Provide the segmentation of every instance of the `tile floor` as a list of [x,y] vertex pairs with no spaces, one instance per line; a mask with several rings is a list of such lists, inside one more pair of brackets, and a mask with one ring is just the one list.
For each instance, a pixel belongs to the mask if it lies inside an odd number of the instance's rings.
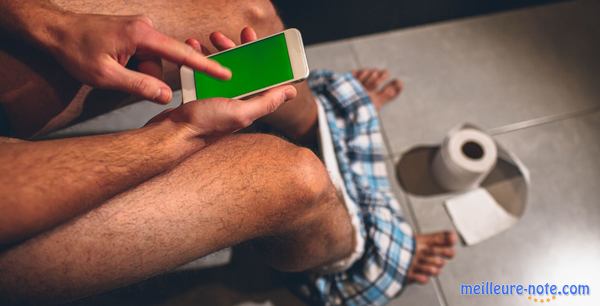
[[[496,133],[497,140],[519,156],[531,172],[532,182],[528,207],[523,219],[513,228],[480,244],[469,247],[460,246],[455,260],[450,262],[441,276],[426,286],[412,286],[391,305],[455,305],[478,304],[503,305],[530,305],[534,303],[523,297],[462,297],[458,289],[461,282],[501,281],[508,282],[580,282],[600,287],[600,159],[600,61],[596,58],[600,51],[600,5],[590,0],[552,5],[392,32],[309,48],[309,58],[313,67],[329,67],[341,71],[362,67],[386,67],[405,82],[405,91],[399,99],[384,108],[380,117],[389,143],[390,161],[396,163],[404,152],[417,145],[440,142],[448,130],[460,123],[470,122]],[[408,195],[397,187],[397,193],[404,201],[406,212],[421,232],[429,232],[454,227],[442,204],[445,196],[423,197]],[[599,305],[600,295],[585,298],[557,299],[552,305]],[[338,54],[339,50],[346,48],[348,54]]]
[[[437,24],[314,46],[307,49],[310,67],[345,71],[361,67],[385,67],[405,81],[405,90],[400,98],[384,108],[381,117],[388,144],[390,173],[403,152],[418,144],[439,142],[450,128],[460,123],[471,122],[496,134],[497,140],[519,156],[531,172],[532,185],[526,213],[516,226],[482,243],[469,247],[459,246],[456,259],[449,263],[441,276],[425,286],[410,286],[392,305],[457,305],[476,304],[505,305],[535,305],[524,297],[461,297],[458,287],[461,282],[501,281],[506,282],[569,282],[588,283],[593,289],[590,297],[560,297],[550,305],[600,305],[600,227],[600,59],[600,2],[590,1],[569,2]],[[396,183],[396,188],[410,220],[420,232],[429,232],[454,226],[442,206],[444,196],[422,197],[405,194]],[[148,111],[146,106],[133,105],[119,112],[151,115],[159,109]],[[163,305],[192,305],[177,297]],[[270,301],[265,305],[288,305],[287,298],[279,296],[278,302]],[[143,118],[138,122],[120,121],[125,128],[143,124]]]

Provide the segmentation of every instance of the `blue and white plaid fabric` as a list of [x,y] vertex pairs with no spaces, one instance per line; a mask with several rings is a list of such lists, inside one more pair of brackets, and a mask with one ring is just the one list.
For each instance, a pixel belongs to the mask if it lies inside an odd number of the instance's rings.
[[309,85],[318,101],[324,107],[342,177],[349,196],[358,205],[359,217],[362,221],[360,232],[365,241],[363,255],[348,269],[342,272],[324,275],[309,275],[301,292],[305,292],[311,303],[323,305],[385,305],[403,289],[415,246],[411,226],[403,219],[399,204],[391,191],[384,160],[383,142],[378,117],[372,102],[360,83],[350,73],[338,74],[328,71],[313,71],[309,78]]

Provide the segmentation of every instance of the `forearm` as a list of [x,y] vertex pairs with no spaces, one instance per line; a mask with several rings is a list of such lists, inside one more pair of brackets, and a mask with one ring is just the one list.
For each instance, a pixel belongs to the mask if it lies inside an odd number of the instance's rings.
[[97,206],[111,197],[156,175],[172,167],[189,155],[203,147],[204,143],[201,139],[189,136],[188,129],[170,121],[164,121],[138,130],[116,134],[36,142],[5,143],[0,145],[0,245],[29,237],[35,233],[53,226]]
[[19,1],[9,0],[0,0],[0,28],[2,32],[12,35],[20,39],[24,39],[43,48],[50,48],[56,39],[55,35],[60,35],[60,29],[64,28],[68,14],[50,1],[46,0],[40,0],[36,1],[28,0]]

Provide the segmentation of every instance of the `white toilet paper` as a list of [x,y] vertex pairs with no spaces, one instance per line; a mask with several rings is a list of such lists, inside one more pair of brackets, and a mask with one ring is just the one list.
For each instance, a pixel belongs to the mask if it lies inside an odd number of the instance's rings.
[[530,181],[529,171],[515,155],[503,148],[501,144],[496,143],[498,159],[495,167],[482,183],[481,187],[449,199],[445,201],[445,206],[457,230],[467,245],[472,245],[485,240],[515,225],[525,212]]
[[[473,245],[492,237],[516,224],[525,212],[530,182],[529,171],[517,157],[474,125],[466,123],[453,129],[447,136],[441,145],[418,145],[403,154],[397,166],[397,173],[401,186],[411,195],[422,197],[438,197],[449,191],[466,191],[446,198],[445,207],[460,236],[467,245]],[[470,140],[482,148],[475,147],[471,144],[465,148],[464,157],[458,154]],[[469,158],[480,162],[477,168]],[[468,190],[460,190],[469,185],[476,188]],[[486,162],[491,162],[491,170],[487,168]],[[469,163],[464,164],[466,158]]]
[[474,128],[462,128],[450,132],[445,139],[433,160],[432,169],[432,174],[440,186],[448,190],[455,191],[461,191],[476,188],[486,177],[496,164],[497,156],[497,148],[495,142],[490,136],[479,130]]

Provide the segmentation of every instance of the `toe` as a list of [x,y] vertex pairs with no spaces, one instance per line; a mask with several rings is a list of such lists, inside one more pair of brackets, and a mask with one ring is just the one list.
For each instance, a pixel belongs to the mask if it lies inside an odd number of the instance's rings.
[[389,79],[390,75],[389,71],[386,69],[381,69],[380,72],[379,77],[375,80],[378,86],[379,86],[388,79]]
[[380,74],[381,73],[377,70],[373,69],[368,72],[361,81],[363,85],[368,91],[372,91],[376,90],[376,84],[375,79],[376,81]]
[[416,281],[421,284],[427,284],[429,280],[429,277],[427,275],[419,274],[415,274],[415,281]]
[[419,259],[419,264],[422,265],[432,266],[434,267],[441,268],[445,265],[446,261],[442,258],[437,256],[425,256]]
[[380,87],[383,82],[389,78],[389,73],[387,70],[383,69],[384,70],[375,70],[369,79],[365,80],[366,86],[372,90],[375,90]]
[[419,273],[414,272],[410,272],[409,271],[408,276],[409,281],[417,282],[421,284],[427,284],[429,279],[429,278],[427,275]]
[[455,245],[458,239],[456,234],[452,231],[444,231],[435,233],[432,234],[424,235],[424,238],[427,244],[438,246],[451,246]]
[[402,87],[402,83],[400,80],[394,79],[388,83],[383,87],[381,89],[378,93],[382,98],[383,99],[387,101],[395,98],[401,93]]
[[357,70],[354,75],[356,79],[364,85],[364,83],[366,79],[372,72],[372,70],[370,69],[359,69],[361,70]]
[[458,235],[453,231],[447,231],[446,234],[447,237],[446,241],[448,241],[450,246],[456,245],[456,244],[458,241]]
[[435,276],[439,275],[440,271],[441,271],[440,268],[428,265],[420,265],[416,267],[415,268],[415,273],[423,274],[429,276]]
[[426,252],[428,256],[440,256],[449,259],[454,257],[455,253],[454,249],[451,247],[432,246],[427,249],[426,248],[425,254]]

